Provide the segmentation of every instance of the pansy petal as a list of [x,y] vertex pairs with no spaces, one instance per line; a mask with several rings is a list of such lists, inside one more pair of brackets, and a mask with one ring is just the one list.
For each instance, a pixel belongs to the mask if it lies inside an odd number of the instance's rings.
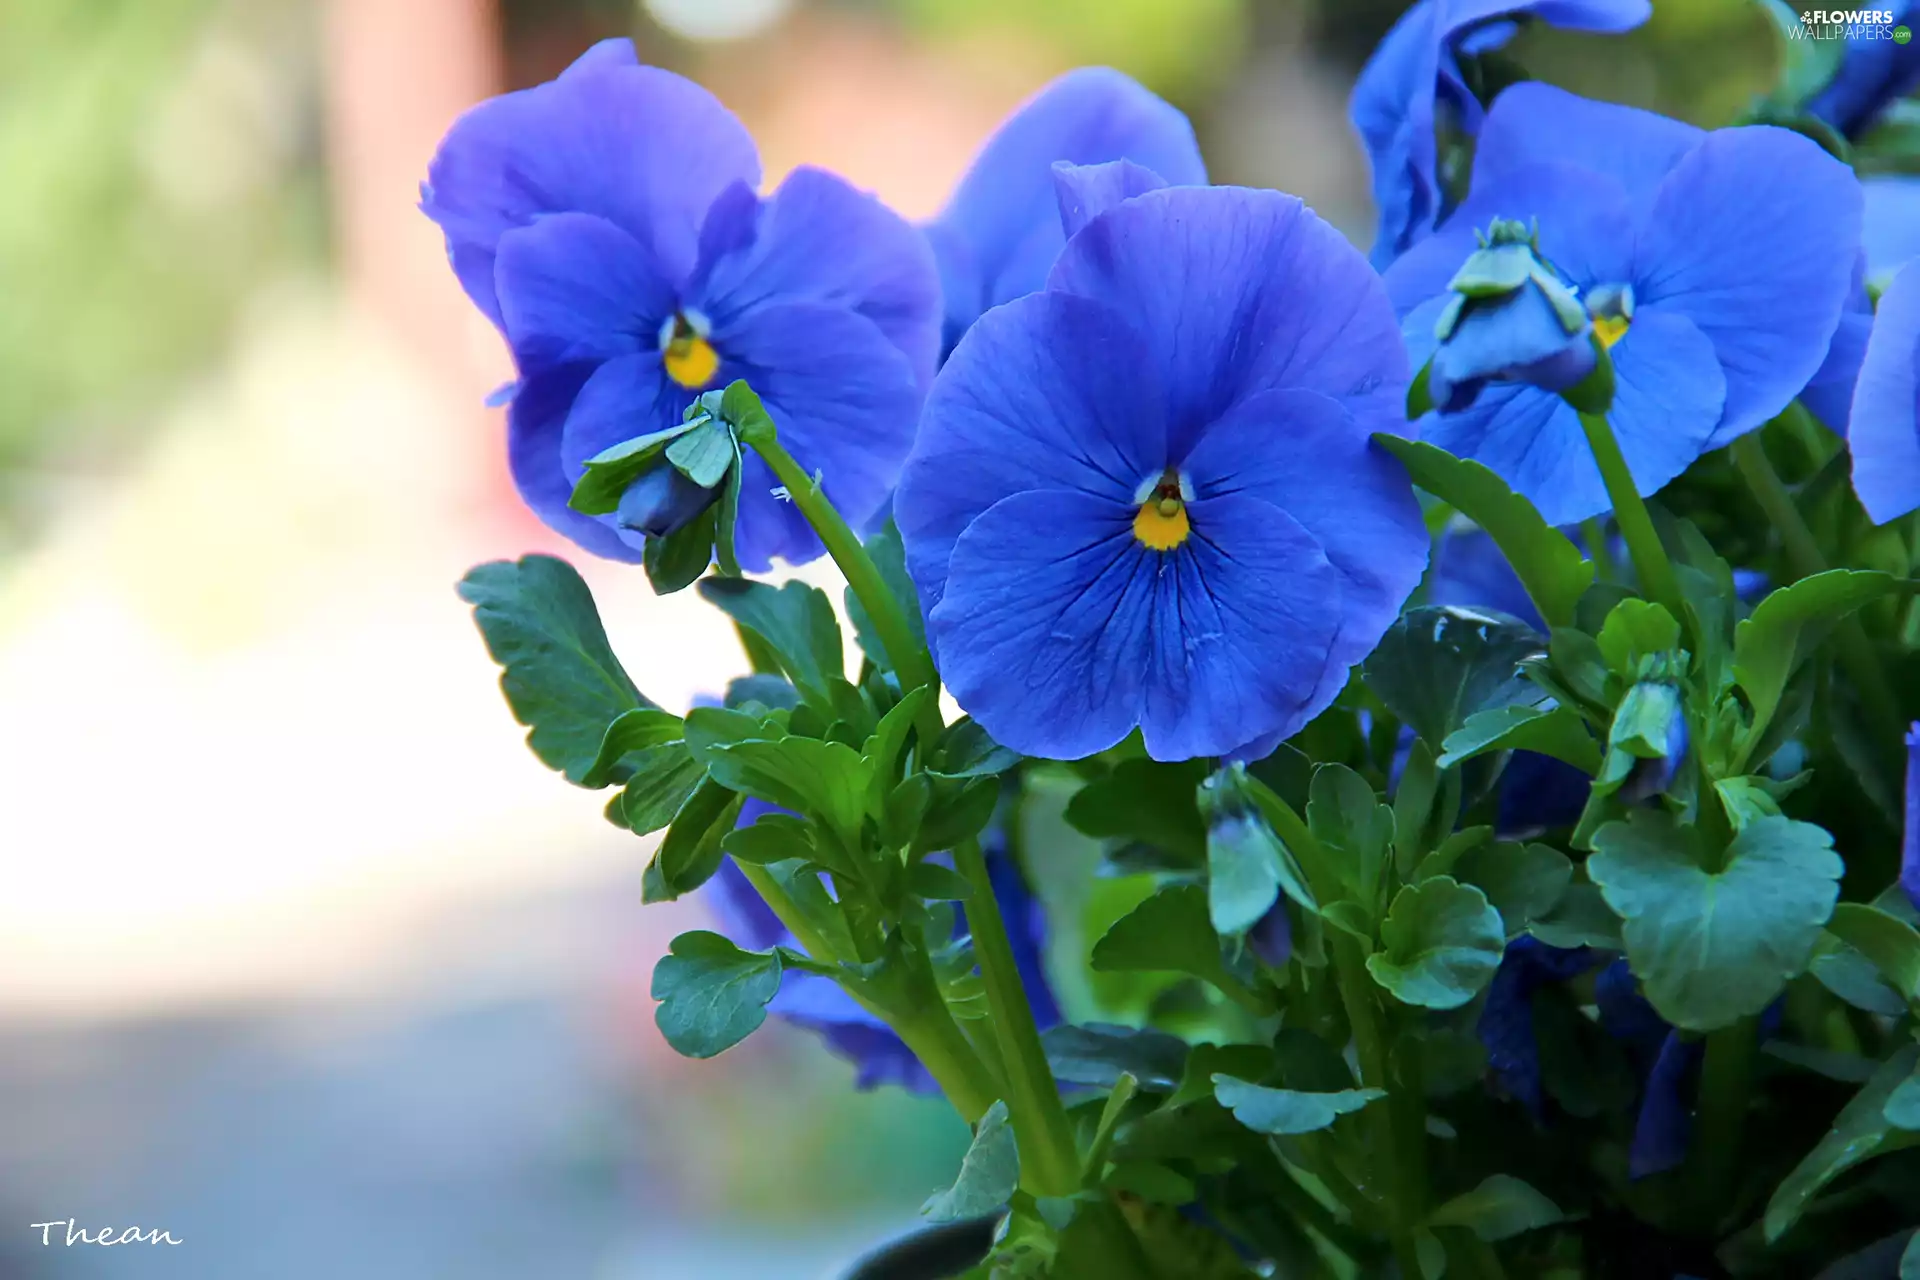
[[681,421],[685,405],[693,399],[692,394],[678,391],[664,373],[657,351],[621,356],[601,364],[582,387],[567,418],[558,460],[569,478],[576,479],[583,473],[586,461],[615,444],[673,426]]
[[494,275],[504,330],[522,372],[580,360],[604,360],[657,347],[657,329],[675,311],[672,291],[655,269],[644,246],[609,221],[588,213],[557,213],[502,235]]
[[1855,490],[1870,517],[1878,524],[1892,520],[1920,506],[1920,261],[1903,268],[1881,297],[1854,394],[1849,437]]
[[1391,424],[1353,415],[1349,407],[1313,391],[1285,390],[1253,396],[1210,427],[1182,466],[1202,501],[1242,494],[1279,506],[1315,539],[1340,577],[1340,628],[1332,644],[1329,668],[1341,673],[1371,651],[1422,577],[1431,543],[1403,466],[1371,441],[1371,434]]
[[[759,395],[779,431],[780,442],[809,474],[821,473],[824,490],[850,521],[862,522],[887,499],[912,440],[922,394],[909,361],[873,322],[847,309],[813,303],[782,303],[760,306],[738,316],[731,327],[715,329],[711,339],[722,357],[717,385],[744,378]],[[775,556],[797,565],[818,557],[822,549],[817,536],[794,506],[771,495],[777,482],[756,454],[745,462],[736,544],[741,565],[755,572],[767,570]]]
[[1619,183],[1629,196],[1643,199],[1652,195],[1668,173],[1708,135],[1700,128],[1648,111],[1587,99],[1539,81],[1524,81],[1504,89],[1488,112],[1475,153],[1473,184],[1475,190],[1513,170],[1550,162],[1602,173]]
[[1920,178],[1905,176],[1879,176],[1862,180],[1864,206],[1862,242],[1868,261],[1868,279],[1876,283],[1884,282],[1908,261],[1920,256]]
[[1329,703],[1344,683],[1345,673],[1322,698],[1335,632],[1345,612],[1340,579],[1313,536],[1278,507],[1243,493],[1189,502],[1192,535],[1171,553],[1149,553],[1155,586],[1150,614],[1151,655],[1146,672],[1141,727],[1148,756],[1162,761],[1224,755],[1247,741],[1251,732],[1289,737]]
[[1424,0],[1406,11],[1381,41],[1357,77],[1349,103],[1349,116],[1367,151],[1378,222],[1371,258],[1382,269],[1429,229],[1439,213],[1434,132],[1434,99],[1444,31],[1438,0]]
[[1843,436],[1848,434],[1855,386],[1873,325],[1873,312],[1870,304],[1856,308],[1851,306],[1842,314],[1821,367],[1799,394],[1799,399],[1829,429]]
[[[1641,495],[1654,494],[1711,448],[1713,424],[1721,420],[1729,385],[1710,355],[1714,346],[1697,328],[1677,316],[1649,310],[1638,312],[1628,332],[1611,350],[1617,384],[1609,422]],[[1558,524],[1597,513],[1587,512],[1578,517],[1548,516]]]
[[1003,123],[973,162],[937,223],[945,232],[933,241],[944,257],[949,245],[963,246],[964,272],[942,264],[949,346],[985,310],[1039,289],[1064,242],[1051,167],[1056,160],[1085,165],[1129,158],[1173,184],[1205,184],[1207,174],[1189,123],[1182,113],[1123,74],[1107,68],[1090,67],[1070,71],[1040,90]]
[[954,541],[977,515],[1008,495],[1035,488],[1059,488],[1100,495],[1117,504],[1130,504],[1141,482],[1156,478],[1167,464],[1163,400],[1154,379],[1151,352],[1120,314],[1085,299],[1048,292],[1019,299],[982,317],[950,357],[930,394],[894,508],[923,608],[930,611],[941,601]]
[[778,303],[807,302],[849,309],[873,322],[908,359],[921,385],[931,379],[939,341],[939,284],[930,247],[919,231],[875,198],[827,171],[805,165],[794,170],[767,201],[756,201],[746,235],[730,243],[702,243],[702,260],[689,299],[720,327],[730,326],[754,308]]
[[1682,160],[1662,184],[1636,249],[1635,290],[1640,307],[1684,315],[1711,339],[1727,382],[1725,413],[1713,441],[1721,445],[1778,414],[1819,369],[1850,292],[1862,213],[1862,195],[1852,172],[1807,138],[1783,129],[1763,126],[1717,130]]
[[1457,456],[1473,459],[1495,471],[1517,492],[1528,498],[1551,524],[1573,522],[1608,508],[1609,503],[1575,411],[1555,394],[1524,384],[1489,384],[1470,408],[1455,414],[1427,414],[1420,422],[1420,439]]
[[1405,355],[1383,285],[1362,256],[1336,231],[1294,197],[1263,189],[1174,187],[1135,197],[1094,219],[1066,245],[1049,280],[1049,288],[1094,299],[1127,316],[1153,349],[1176,438],[1170,442],[1176,455],[1186,451],[1184,435],[1218,417],[1235,401],[1271,388],[1300,387],[1343,398],[1407,380]]
[[487,100],[462,115],[449,131],[430,165],[420,207],[444,230],[459,279],[482,312],[499,322],[492,261],[501,234],[545,214],[570,210],[608,218],[646,245],[663,276],[677,282],[692,270],[699,228],[709,204],[735,180],[758,184],[758,153],[743,126],[710,92],[691,81],[658,68],[638,66],[600,45],[559,80]]
[[1077,165],[1057,161],[1053,168],[1063,234],[1067,237],[1074,235],[1091,219],[1129,198],[1165,187],[1168,183],[1150,170],[1129,160],[1118,160],[1096,165]]
[[1139,723],[1157,594],[1159,557],[1132,536],[1130,507],[1078,492],[1040,489],[1006,497],[975,519],[954,544],[947,592],[930,614],[945,681],[959,704],[997,741],[1026,755],[1073,761],[1117,744]]
[[578,473],[567,470],[562,463],[562,437],[567,418],[583,384],[596,369],[592,364],[557,367],[531,376],[520,384],[508,410],[508,450],[511,475],[523,500],[545,524],[593,554],[609,559],[638,563],[642,560],[643,539],[637,535],[624,536],[609,524],[573,510],[568,504]]

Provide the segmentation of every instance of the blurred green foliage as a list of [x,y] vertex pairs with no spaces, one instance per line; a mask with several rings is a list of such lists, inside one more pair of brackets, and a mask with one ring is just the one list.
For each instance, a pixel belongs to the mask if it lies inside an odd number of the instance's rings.
[[312,45],[307,5],[284,0],[0,0],[0,333],[0,544],[11,539],[55,488],[39,470],[53,461],[84,469],[87,459],[123,448],[133,430],[151,424],[154,393],[217,353],[245,295],[283,263],[314,255],[322,241],[305,76],[287,72]]

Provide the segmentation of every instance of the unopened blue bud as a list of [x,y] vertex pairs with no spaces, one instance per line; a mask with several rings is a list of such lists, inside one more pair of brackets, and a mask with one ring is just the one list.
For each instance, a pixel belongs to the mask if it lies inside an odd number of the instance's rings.
[[1427,388],[1433,407],[1446,414],[1470,407],[1488,381],[1525,382],[1558,393],[1574,387],[1593,374],[1600,356],[1591,339],[1588,312],[1576,294],[1540,254],[1536,230],[1513,220],[1496,220],[1449,284],[1453,296],[1434,329],[1440,344],[1429,367]]
[[663,461],[638,477],[621,496],[615,518],[622,527],[656,538],[667,537],[688,525],[718,499],[720,487],[703,487],[687,477],[680,469]]

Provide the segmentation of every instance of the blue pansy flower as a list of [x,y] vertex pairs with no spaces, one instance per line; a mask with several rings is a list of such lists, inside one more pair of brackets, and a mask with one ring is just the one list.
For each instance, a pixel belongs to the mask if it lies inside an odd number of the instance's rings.
[[1242,188],[1168,187],[1097,208],[1108,174],[1077,169],[1065,177],[1068,240],[1044,290],[991,311],[968,332],[936,380],[895,509],[942,673],[955,696],[997,741],[1032,756],[1075,759],[1114,745],[1139,728],[1154,759],[1262,752],[1328,706],[1421,577],[1429,544],[1405,471],[1369,441],[1372,431],[1401,429],[1406,361],[1380,281],[1345,240],[1294,197]]
[[1884,24],[1851,23],[1840,62],[1831,80],[1803,104],[1804,111],[1821,119],[1848,138],[1857,137],[1871,127],[1890,104],[1920,87],[1920,44],[1899,42],[1891,38],[1895,26],[1920,21],[1920,5],[1913,0],[1895,0],[1888,11],[1892,20]]
[[[555,81],[482,102],[455,122],[431,164],[421,207],[444,231],[453,268],[469,296],[510,341],[520,377],[509,411],[509,460],[522,497],[549,525],[596,555],[637,562],[647,533],[674,525],[703,494],[644,494],[621,513],[596,518],[571,510],[567,501],[586,460],[621,441],[675,426],[698,393],[744,377],[762,397],[788,448],[851,517],[863,517],[883,503],[908,447],[938,347],[938,283],[929,248],[914,228],[872,198],[823,170],[801,167],[764,199],[756,147],[740,122],[705,89],[670,72],[638,64],[629,41],[597,44]],[[736,547],[743,566],[764,571],[775,556],[797,564],[819,555],[821,546],[803,517],[771,494],[776,484],[763,462],[746,459]]]
[[1556,948],[1524,934],[1508,942],[1502,961],[1490,985],[1475,1031],[1487,1051],[1489,1071],[1506,1092],[1521,1102],[1538,1119],[1544,1115],[1544,1095],[1539,1047],[1534,1027],[1533,1002],[1537,991],[1550,984],[1567,981],[1601,962],[1602,956],[1588,948]]
[[927,234],[938,261],[945,310],[943,351],[950,351],[969,326],[988,309],[1041,289],[1064,243],[1052,165],[1094,165],[1127,159],[1174,185],[1204,184],[1208,178],[1190,123],[1181,112],[1117,70],[1091,66],[1063,74],[1017,108],[986,143]]
[[[767,1008],[774,1015],[819,1036],[835,1053],[856,1066],[856,1087],[865,1090],[892,1083],[927,1095],[940,1092],[932,1076],[883,1019],[868,1011],[832,979],[788,968],[783,975],[780,990]],[[1045,917],[1010,856],[989,837],[986,847],[989,873],[1033,1014],[1042,1030],[1058,1024],[1062,1017],[1043,968]],[[737,944],[756,951],[778,946],[805,951],[729,858],[698,895],[723,933]],[[749,825],[774,808],[751,798],[743,807],[740,825]],[[966,932],[963,914],[956,933]]]
[[1381,269],[1428,233],[1448,211],[1439,171],[1436,127],[1443,125],[1467,138],[1478,134],[1483,120],[1483,106],[1467,86],[1457,56],[1484,53],[1503,45],[1514,33],[1519,19],[1532,17],[1562,28],[1596,32],[1624,32],[1645,23],[1652,10],[1648,0],[1419,0],[1388,32],[1359,75],[1350,102],[1350,117],[1363,142],[1371,165],[1373,192],[1379,220],[1372,256]]
[[[1851,172],[1802,135],[1767,126],[1706,131],[1647,112],[1583,99],[1531,81],[1506,90],[1488,114],[1475,160],[1472,195],[1441,229],[1399,259],[1385,275],[1414,361],[1422,364],[1436,348],[1435,326],[1451,302],[1447,285],[1476,246],[1476,232],[1503,218],[1537,224],[1543,253],[1594,315],[1593,331],[1610,351],[1617,384],[1609,419],[1639,489],[1653,493],[1705,451],[1756,428],[1787,406],[1822,366],[1855,280],[1862,195]],[[1435,445],[1490,466],[1555,524],[1585,520],[1611,505],[1574,410],[1553,392],[1521,382],[1490,386],[1467,411],[1424,418],[1423,435]]]
[[1865,510],[1876,523],[1886,523],[1920,506],[1920,264],[1920,259],[1900,270],[1881,297],[1854,392],[1850,438],[1854,488]]

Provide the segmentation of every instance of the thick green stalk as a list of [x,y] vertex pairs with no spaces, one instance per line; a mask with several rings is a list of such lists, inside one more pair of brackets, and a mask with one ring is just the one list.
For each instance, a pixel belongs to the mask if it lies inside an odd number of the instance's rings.
[[1733,1205],[1757,1057],[1757,1019],[1747,1018],[1708,1034],[1699,1087],[1699,1122],[1693,1146],[1690,1182],[1697,1188],[1702,1228],[1714,1233]]
[[965,905],[990,1012],[1009,1084],[1009,1110],[1019,1142],[1023,1171],[1035,1196],[1071,1197],[1080,1187],[1080,1161],[1072,1127],[1050,1069],[998,907],[982,850],[976,840],[968,839],[953,849],[954,865],[973,890]]
[[819,487],[818,478],[808,475],[771,434],[743,433],[743,439],[769,464],[797,509],[807,518],[867,613],[898,675],[903,693],[920,686],[930,690],[918,721],[924,752],[931,749],[943,726],[938,705],[939,679],[927,646],[917,640],[900,603],[857,537]]
[[[908,1018],[878,1008],[856,992],[850,992],[863,1007],[890,1023],[968,1123],[976,1124],[1002,1092],[992,1073],[976,1053],[941,999],[925,1000]],[[810,957],[824,964],[839,964],[844,959],[815,928],[781,885],[761,866],[740,862],[740,870]]]
[[[1830,567],[1792,496],[1767,456],[1759,430],[1736,439],[1730,450],[1740,472],[1778,534],[1796,580],[1826,571]],[[1858,691],[1858,702],[1872,721],[1876,739],[1882,743],[1898,743],[1905,733],[1899,711],[1900,704],[1857,617],[1849,616],[1836,629],[1837,658]]]
[[1674,570],[1612,431],[1604,415],[1580,413],[1580,420],[1611,500],[1615,518],[1626,543],[1643,594],[1666,609],[1684,627],[1687,619]]

